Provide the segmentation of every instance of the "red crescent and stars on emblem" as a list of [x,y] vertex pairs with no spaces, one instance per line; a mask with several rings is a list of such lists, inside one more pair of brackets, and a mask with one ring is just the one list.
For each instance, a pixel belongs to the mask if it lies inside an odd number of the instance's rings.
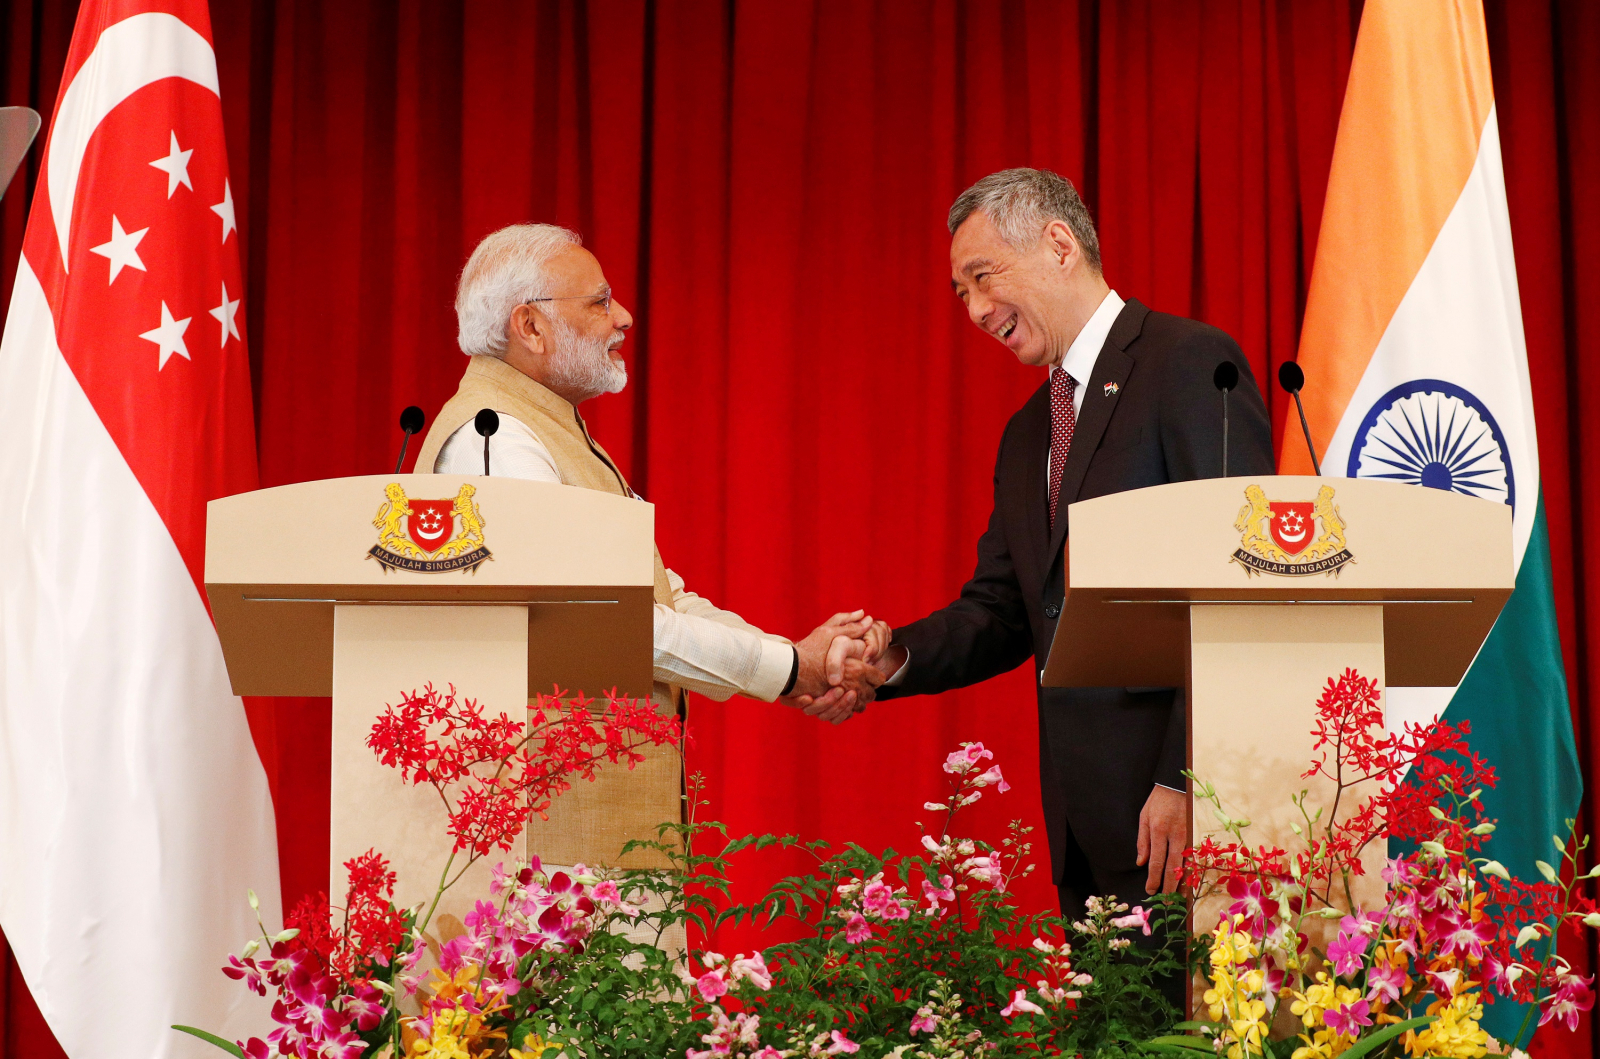
[[407,530],[413,542],[425,552],[432,554],[452,538],[454,525],[453,501],[449,499],[433,500],[411,499],[410,504],[411,513],[407,520]]
[[1270,502],[1271,516],[1270,530],[1273,540],[1290,556],[1299,555],[1314,539],[1314,503],[1308,502]]

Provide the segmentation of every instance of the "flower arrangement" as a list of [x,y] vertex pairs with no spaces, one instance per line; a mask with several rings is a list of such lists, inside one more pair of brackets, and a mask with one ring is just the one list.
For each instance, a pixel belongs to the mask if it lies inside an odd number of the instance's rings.
[[[1593,904],[1575,886],[1598,872],[1578,873],[1576,856],[1586,845],[1555,836],[1558,868],[1540,861],[1541,882],[1519,882],[1499,863],[1479,854],[1495,823],[1486,819],[1480,796],[1497,780],[1492,768],[1467,747],[1468,726],[1439,723],[1386,732],[1377,683],[1349,670],[1328,682],[1316,706],[1316,758],[1306,773],[1331,780],[1335,794],[1328,812],[1308,807],[1305,791],[1294,799],[1301,819],[1292,829],[1303,844],[1293,851],[1247,843],[1248,822],[1230,818],[1213,788],[1195,778],[1197,801],[1209,802],[1230,841],[1209,837],[1189,853],[1185,882],[1199,896],[1222,894],[1230,901],[1214,931],[1198,941],[1206,948],[1206,1024],[1192,1024],[1193,1036],[1161,1038],[1164,1044],[1223,1054],[1229,1059],[1288,1054],[1294,1059],[1358,1059],[1366,1055],[1446,1056],[1467,1059],[1486,1055],[1492,1042],[1480,1023],[1485,1005],[1499,999],[1530,1005],[1511,1046],[1527,1046],[1535,1013],[1541,1025],[1561,1019],[1570,1029],[1592,1002],[1592,979],[1578,974],[1555,951],[1555,930],[1564,918],[1600,926]],[[1380,836],[1417,844],[1414,851],[1389,859],[1382,873],[1389,891],[1382,908],[1355,907],[1351,882],[1363,872],[1361,853]],[[1315,919],[1338,920],[1337,934],[1321,950],[1309,943],[1309,925]],[[1296,1037],[1273,1042],[1272,1022],[1284,1005],[1298,1024]],[[1340,818],[1338,808],[1355,798],[1354,810]]]
[[[991,789],[1001,794],[1010,788],[982,743],[966,743],[945,758],[949,796],[922,808],[941,815],[937,828],[919,828],[919,853],[875,855],[853,845],[831,855],[820,842],[807,846],[819,859],[813,873],[782,880],[755,906],[728,908],[717,920],[746,920],[769,926],[787,921],[801,933],[800,939],[771,945],[756,955],[765,971],[739,977],[738,964],[713,953],[699,957],[706,973],[696,981],[711,1027],[687,1059],[727,1056],[751,1059],[852,1054],[899,1059],[1056,1054],[1114,1055],[1137,1051],[1139,1041],[1174,1021],[1176,1014],[1154,984],[1158,976],[1181,970],[1172,934],[1151,931],[1183,922],[1181,903],[1165,902],[1155,909],[1091,900],[1086,919],[1072,924],[1054,916],[1021,914],[1009,894],[1010,883],[1032,871],[1027,829],[1014,822],[997,847],[955,831],[959,815]],[[1128,959],[1135,935],[1157,941],[1141,959]]]
[[[1332,806],[1312,807],[1301,792],[1294,850],[1248,843],[1249,822],[1231,819],[1213,787],[1191,778],[1224,827],[1188,852],[1184,881],[1194,897],[1222,897],[1221,921],[1190,943],[1204,976],[1202,1020],[1182,1023],[1157,984],[1185,970],[1187,902],[1160,896],[1138,906],[1092,898],[1078,921],[1018,910],[1011,885],[1031,871],[1029,829],[1014,822],[996,845],[959,831],[964,809],[1009,787],[986,747],[965,742],[942,762],[949,794],[922,807],[936,816],[907,854],[767,835],[729,839],[722,825],[693,818],[703,803],[691,782],[689,821],[662,824],[655,839],[628,845],[656,850],[667,867],[629,870],[548,869],[538,861],[495,865],[487,891],[462,920],[432,919],[440,898],[475,860],[512,846],[528,817],[605,762],[635,763],[646,744],[677,745],[677,723],[630,699],[582,700],[563,711],[543,699],[526,722],[490,716],[450,691],[412,693],[378,719],[367,743],[382,762],[440,793],[454,849],[430,903],[395,908],[393,874],[376,850],[350,860],[343,907],[317,894],[230,959],[224,973],[274,1001],[270,1035],[235,1043],[183,1026],[241,1059],[583,1059],[611,1057],[706,1059],[969,1059],[1043,1055],[1338,1059],[1408,1055],[1475,1059],[1496,1045],[1481,1025],[1485,1005],[1502,999],[1530,1005],[1515,1045],[1551,1021],[1571,1027],[1592,1003],[1592,983],[1556,954],[1555,931],[1566,918],[1600,927],[1600,913],[1579,893],[1581,844],[1561,840],[1539,883],[1523,883],[1481,852],[1494,827],[1481,806],[1495,773],[1467,747],[1467,728],[1438,724],[1385,732],[1377,684],[1350,670],[1329,683],[1317,704],[1316,757],[1307,773],[1331,781]],[[729,878],[741,853],[778,846],[813,856],[812,871],[779,881],[755,904],[731,904]],[[1381,837],[1417,844],[1386,862],[1383,907],[1357,908],[1352,898],[1364,851]],[[784,932],[751,955],[684,950],[671,937],[713,938],[730,922]],[[1312,944],[1314,921],[1329,920],[1326,945]]]

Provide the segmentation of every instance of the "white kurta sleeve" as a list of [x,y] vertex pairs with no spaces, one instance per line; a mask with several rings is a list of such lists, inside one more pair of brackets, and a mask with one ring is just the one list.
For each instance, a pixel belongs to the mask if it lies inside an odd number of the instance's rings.
[[[499,430],[490,438],[490,469],[494,475],[560,484],[561,479],[549,450],[528,426],[511,416],[500,414]],[[468,422],[454,432],[441,448],[433,468],[434,473],[472,475],[481,475],[483,471],[483,438],[477,434],[472,422]]]
[[731,611],[723,610],[685,588],[682,578],[670,569],[666,571],[674,602],[672,607],[657,603],[655,613],[655,666],[657,679],[683,686],[720,701],[736,693],[771,702],[782,693],[795,663],[794,650],[786,639],[763,632]]
[[[675,684],[720,701],[737,693],[770,702],[778,697],[786,685],[795,660],[794,650],[784,638],[768,635],[736,615],[685,589],[681,577],[667,570],[675,605],[655,604],[653,674],[656,681]],[[499,430],[490,439],[490,468],[494,475],[561,484],[561,479],[549,450],[529,427],[513,417],[501,414]],[[483,470],[483,441],[469,422],[454,432],[441,449],[434,466],[435,473],[475,475]]]

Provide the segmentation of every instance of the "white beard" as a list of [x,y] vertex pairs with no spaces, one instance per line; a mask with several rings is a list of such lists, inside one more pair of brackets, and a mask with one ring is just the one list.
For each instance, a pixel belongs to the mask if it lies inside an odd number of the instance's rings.
[[627,382],[626,366],[608,357],[609,336],[602,340],[586,339],[563,319],[551,319],[553,352],[548,362],[549,381],[553,388],[584,395],[583,399],[607,393],[616,393],[623,390]]

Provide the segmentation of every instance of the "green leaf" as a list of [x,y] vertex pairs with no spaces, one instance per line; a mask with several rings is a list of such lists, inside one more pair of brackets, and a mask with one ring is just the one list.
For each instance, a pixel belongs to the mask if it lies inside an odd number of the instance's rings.
[[1341,1054],[1341,1059],[1360,1059],[1409,1030],[1422,1028],[1433,1023],[1439,1016],[1423,1016],[1390,1026],[1384,1030],[1362,1039],[1349,1049]]
[[209,1043],[239,1059],[246,1059],[244,1052],[237,1044],[204,1030],[189,1026],[175,1024],[170,1028],[189,1034]]
[[1208,1022],[1204,1021],[1183,1021],[1175,1024],[1172,1028],[1176,1030],[1185,1031],[1199,1031],[1207,1029],[1214,1029],[1220,1026],[1221,1023]]
[[1212,1054],[1216,1049],[1208,1039],[1193,1035],[1181,1034],[1160,1037],[1152,1039],[1146,1043],[1153,1045],[1182,1048],[1191,1051],[1201,1051]]

